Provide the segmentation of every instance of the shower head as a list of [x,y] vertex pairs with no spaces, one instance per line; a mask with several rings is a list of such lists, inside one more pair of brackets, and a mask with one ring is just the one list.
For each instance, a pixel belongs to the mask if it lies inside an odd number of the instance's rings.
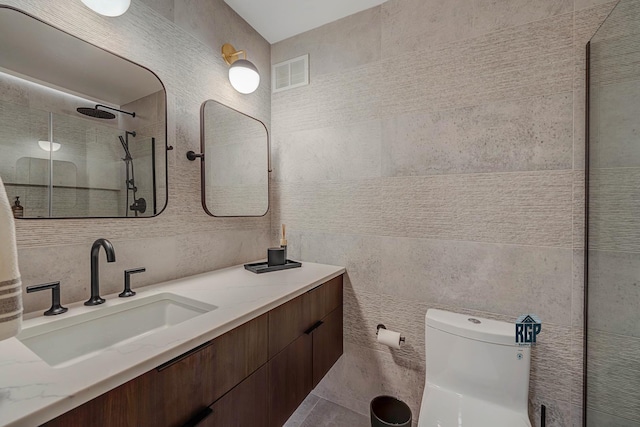
[[81,107],[77,108],[77,112],[84,115],[95,118],[102,119],[115,119],[116,116],[113,113],[98,109],[96,105],[96,108],[86,107]]
[[99,108],[103,108],[118,112],[125,114],[130,115],[135,118],[136,115],[135,112],[129,112],[110,107],[103,105],[99,104],[92,108],[88,107],[81,107],[77,108],[77,112],[84,115],[95,118],[102,119],[115,119],[115,114],[105,111]]

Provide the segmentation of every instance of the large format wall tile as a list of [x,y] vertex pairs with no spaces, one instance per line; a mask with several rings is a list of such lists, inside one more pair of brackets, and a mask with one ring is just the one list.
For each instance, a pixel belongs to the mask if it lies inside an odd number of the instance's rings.
[[638,268],[640,264],[640,253],[615,252],[593,250],[589,252],[589,330],[596,330],[633,337],[640,338],[640,325],[638,321],[638,301],[640,301],[640,272]]
[[544,19],[561,13],[572,12],[572,0],[545,0],[534,3],[524,0],[500,0],[496,1],[478,0],[453,0],[444,2],[436,0],[392,0],[383,4],[383,51],[385,56],[394,55],[410,50],[417,50],[424,47],[480,36],[485,33]]
[[574,249],[573,254],[574,259],[573,262],[573,279],[571,311],[572,311],[572,319],[571,323],[572,327],[581,329],[584,328],[584,263],[585,251],[581,249]]
[[300,257],[305,261],[344,266],[347,270],[347,287],[353,290],[365,290],[371,292],[376,292],[380,290],[381,276],[381,258],[382,247],[385,243],[385,239],[377,236],[304,232],[300,236],[299,249]]
[[382,104],[387,114],[429,109],[433,111],[479,104],[485,102],[506,99],[513,99],[564,92],[572,90],[574,69],[573,52],[573,14],[566,14],[554,18],[494,33],[463,42],[454,43],[415,53],[411,61],[404,61],[408,54],[403,51],[401,56],[383,61],[384,84],[382,88]]
[[509,101],[493,102],[481,105],[437,112],[417,112],[384,119],[382,146],[383,176],[423,175],[447,173],[495,172],[564,169],[572,169],[572,151],[573,101],[571,91],[560,94]]
[[616,168],[614,169],[591,169],[589,179],[590,194],[589,205],[589,249],[624,251],[640,251],[640,218],[638,214],[640,210],[640,194],[637,190],[640,186],[640,168]]
[[468,242],[402,238],[385,239],[381,252],[381,288],[383,293],[398,296],[404,299],[436,303],[450,306],[510,315],[514,318],[530,311],[542,317],[543,322],[570,325],[570,312],[566,309],[571,303],[572,271],[572,251],[568,249],[489,244]]
[[543,317],[542,331],[538,337],[538,341],[531,351],[531,366],[530,393],[535,396],[542,396],[547,399],[569,403],[571,398],[572,374],[572,336],[571,329],[566,326],[560,326],[545,322]]
[[[328,53],[339,37],[366,19],[364,13],[292,38],[271,48],[277,60],[286,59],[281,52],[311,53],[313,77],[310,86],[275,95],[272,100],[275,154],[273,231],[284,220],[301,244],[301,260],[346,264],[345,299],[345,356],[315,393],[366,415],[369,400],[377,389],[419,403],[421,386],[406,398],[386,378],[411,366],[424,370],[424,314],[428,308],[438,308],[511,322],[519,315],[531,311],[543,317],[544,326],[540,345],[534,349],[531,376],[530,414],[533,425],[540,426],[540,404],[547,405],[547,425],[565,427],[580,422],[581,364],[582,259],[584,211],[584,127],[577,115],[584,116],[584,44],[615,3],[581,3],[576,14],[573,0],[545,0],[541,2],[472,0],[468,1],[392,0],[380,6],[381,29],[367,28],[374,42],[346,46],[346,52]],[[374,328],[380,322],[407,335],[407,344],[398,351],[377,344]],[[380,60],[374,59],[380,34]],[[323,62],[313,71],[314,57]],[[368,165],[379,166],[380,177]]]
[[590,409],[587,409],[587,427],[637,427],[638,423],[636,420],[625,419],[612,414],[598,411]]
[[[354,292],[346,287],[345,292],[345,305],[344,324],[344,340],[348,342],[412,360],[424,364],[425,358],[425,316],[428,308],[444,308],[444,306],[431,304],[417,299],[412,300],[358,290]],[[405,340],[400,349],[392,349],[377,342],[376,330],[378,324],[384,324],[387,328],[401,333]]]
[[367,121],[338,126],[295,132],[281,132],[277,136],[273,151],[273,166],[277,173],[276,180],[286,182],[308,182],[363,179],[380,177],[381,149],[381,125],[379,120]]
[[361,234],[375,234],[380,230],[381,222],[380,180],[365,180],[358,181],[290,184],[292,183],[280,183],[273,186],[273,195],[272,219],[277,228],[281,222],[296,229],[315,230],[329,232],[356,233]]
[[530,245],[572,247],[572,175],[570,171],[557,172],[460,175],[449,175],[384,179],[382,190],[382,206],[383,228],[389,235],[399,236],[511,243]]
[[331,126],[342,125],[365,121],[380,117],[381,82],[381,64],[376,62],[342,71],[318,76],[310,85],[290,90],[273,94],[272,113],[272,120],[275,140],[285,133],[303,130],[323,128]]
[[172,22],[174,18],[174,6],[175,0],[140,0],[145,4],[159,13]]
[[585,337],[583,328],[573,327],[571,333],[571,379],[571,393],[570,400],[573,405],[581,407],[583,406],[584,380],[584,353]]
[[598,126],[590,135],[591,141],[589,154],[590,158],[590,168],[601,168],[640,167],[640,147],[636,130],[637,120],[637,113],[640,109],[640,80],[620,82],[597,87],[596,101],[591,104]]
[[606,333],[590,330],[588,337],[588,349],[587,408],[611,414],[640,423],[640,391],[638,387],[638,379],[640,375],[640,340],[615,334]]
[[273,65],[309,53],[310,80],[314,81],[317,76],[329,73],[341,72],[345,70],[378,61],[380,57],[381,45],[381,7],[378,6],[344,18],[277,43],[272,46],[271,59]]

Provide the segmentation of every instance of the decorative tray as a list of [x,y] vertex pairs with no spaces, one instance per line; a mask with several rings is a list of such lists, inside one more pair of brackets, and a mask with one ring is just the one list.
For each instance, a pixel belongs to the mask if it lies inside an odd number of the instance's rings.
[[268,266],[267,261],[256,263],[245,264],[244,267],[247,270],[257,274],[288,269],[301,267],[303,263],[287,259],[285,265]]

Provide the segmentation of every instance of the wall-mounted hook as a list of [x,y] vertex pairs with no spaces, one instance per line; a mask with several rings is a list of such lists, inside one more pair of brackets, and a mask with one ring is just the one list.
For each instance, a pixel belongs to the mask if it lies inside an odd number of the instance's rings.
[[195,161],[198,157],[199,158],[202,160],[204,160],[204,153],[200,153],[198,154],[193,151],[188,151],[186,154],[187,159],[191,161]]

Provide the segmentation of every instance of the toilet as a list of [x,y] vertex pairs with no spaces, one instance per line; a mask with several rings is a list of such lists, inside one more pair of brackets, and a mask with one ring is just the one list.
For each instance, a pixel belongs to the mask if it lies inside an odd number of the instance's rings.
[[433,309],[429,309],[426,315],[426,382],[419,415],[418,427],[531,427],[528,415],[528,400],[530,357],[530,348],[515,344],[515,325],[508,323]]

